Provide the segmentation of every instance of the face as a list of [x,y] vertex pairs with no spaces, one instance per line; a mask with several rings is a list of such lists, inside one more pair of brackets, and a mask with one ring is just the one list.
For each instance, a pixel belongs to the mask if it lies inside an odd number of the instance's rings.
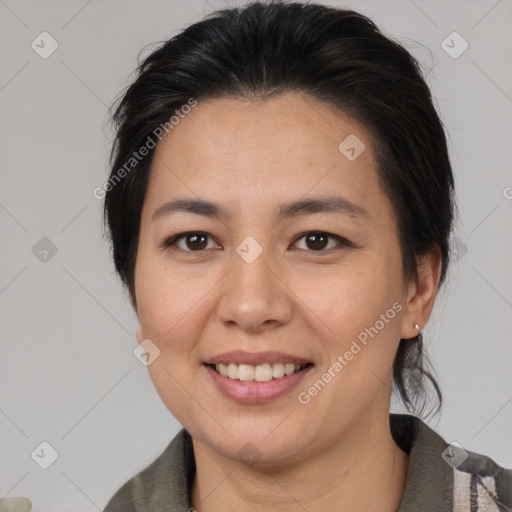
[[[194,438],[218,453],[241,461],[254,449],[261,463],[273,464],[297,461],[371,425],[378,418],[388,418],[392,367],[398,344],[402,335],[407,300],[396,221],[390,201],[379,185],[373,137],[359,122],[310,97],[289,93],[261,103],[224,98],[200,102],[157,146],[142,214],[135,275],[135,296],[140,327],[139,340],[148,339],[161,352],[148,367],[153,382],[165,405]],[[220,210],[209,207],[183,209],[163,204],[184,199],[213,202]],[[226,365],[230,376],[224,376],[206,363]],[[308,364],[296,374],[280,376],[300,368],[283,364]],[[330,209],[312,202],[332,199]]]

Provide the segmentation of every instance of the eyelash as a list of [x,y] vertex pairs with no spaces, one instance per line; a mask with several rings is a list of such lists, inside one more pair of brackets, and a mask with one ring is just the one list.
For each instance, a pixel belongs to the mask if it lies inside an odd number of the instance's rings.
[[[200,231],[187,231],[175,235],[165,240],[162,246],[165,249],[178,250],[187,253],[203,253],[207,250],[205,249],[195,251],[183,249],[176,247],[176,242],[190,234],[203,235],[212,239],[211,235],[208,233]],[[349,241],[342,237],[334,234],[322,231],[307,231],[299,234],[294,240],[294,244],[306,236],[311,234],[324,235],[330,238],[335,239],[339,242],[341,246],[350,247],[355,247]],[[314,250],[300,249],[312,253],[329,253],[332,249],[336,249],[336,247],[328,249],[323,249],[315,251]]]

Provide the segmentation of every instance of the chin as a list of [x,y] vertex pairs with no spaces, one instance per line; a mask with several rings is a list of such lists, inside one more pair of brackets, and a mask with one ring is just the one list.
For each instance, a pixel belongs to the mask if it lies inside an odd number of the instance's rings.
[[[299,429],[292,431],[279,425],[283,420],[282,416],[279,420],[262,419],[258,421],[238,421],[236,425],[231,425],[227,432],[220,427],[216,428],[214,432],[210,429],[198,431],[197,439],[206,444],[224,456],[243,463],[249,466],[268,467],[290,463],[301,458],[301,453],[305,448],[304,430]],[[191,436],[195,437],[193,431]]]

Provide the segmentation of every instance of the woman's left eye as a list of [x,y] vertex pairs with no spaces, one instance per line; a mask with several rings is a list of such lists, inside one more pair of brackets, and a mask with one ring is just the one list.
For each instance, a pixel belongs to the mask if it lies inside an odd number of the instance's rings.
[[328,239],[332,239],[337,240],[339,246],[349,246],[350,244],[347,240],[337,235],[332,234],[324,232],[319,232],[314,231],[312,232],[307,232],[299,236],[296,241],[305,238],[306,244],[310,243],[310,247],[314,247],[313,252],[322,252],[326,247]]
[[[183,251],[188,252],[201,252],[207,248],[207,242],[204,242],[211,236],[205,232],[186,232],[175,235],[164,242],[164,247],[167,248],[174,246]],[[311,250],[308,252],[324,252],[329,239],[337,240],[339,246],[351,246],[350,242],[340,236],[329,233],[318,231],[311,231],[300,234],[295,240],[294,243],[304,238],[307,244]],[[178,243],[183,238],[185,242],[185,247],[180,247]],[[190,245],[195,249],[189,250]],[[332,249],[333,247],[328,248]]]

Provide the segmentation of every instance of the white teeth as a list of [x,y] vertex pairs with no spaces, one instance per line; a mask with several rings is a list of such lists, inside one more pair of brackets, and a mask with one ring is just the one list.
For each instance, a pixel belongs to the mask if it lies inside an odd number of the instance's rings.
[[255,373],[254,371],[255,379],[255,380],[259,382],[263,382],[272,380],[273,375],[273,371],[271,365],[267,363],[268,364],[259,365],[255,367]]
[[251,381],[264,382],[290,375],[299,371],[306,367],[306,365],[297,365],[290,363],[276,363],[272,365],[268,363],[256,366],[251,365],[230,363],[229,365],[219,364],[215,365],[216,371],[225,377],[232,379],[250,382]]
[[250,381],[254,380],[255,374],[255,370],[254,366],[244,364],[240,364],[238,367],[238,379],[242,381]]
[[272,365],[273,373],[272,371],[272,376],[275,378],[280,378],[284,376],[285,374],[284,364],[280,363],[279,363]]
[[238,365],[234,364],[229,364],[227,368],[227,376],[232,379],[238,379]]
[[284,367],[285,375],[291,375],[295,370],[295,365],[293,364],[285,364]]

